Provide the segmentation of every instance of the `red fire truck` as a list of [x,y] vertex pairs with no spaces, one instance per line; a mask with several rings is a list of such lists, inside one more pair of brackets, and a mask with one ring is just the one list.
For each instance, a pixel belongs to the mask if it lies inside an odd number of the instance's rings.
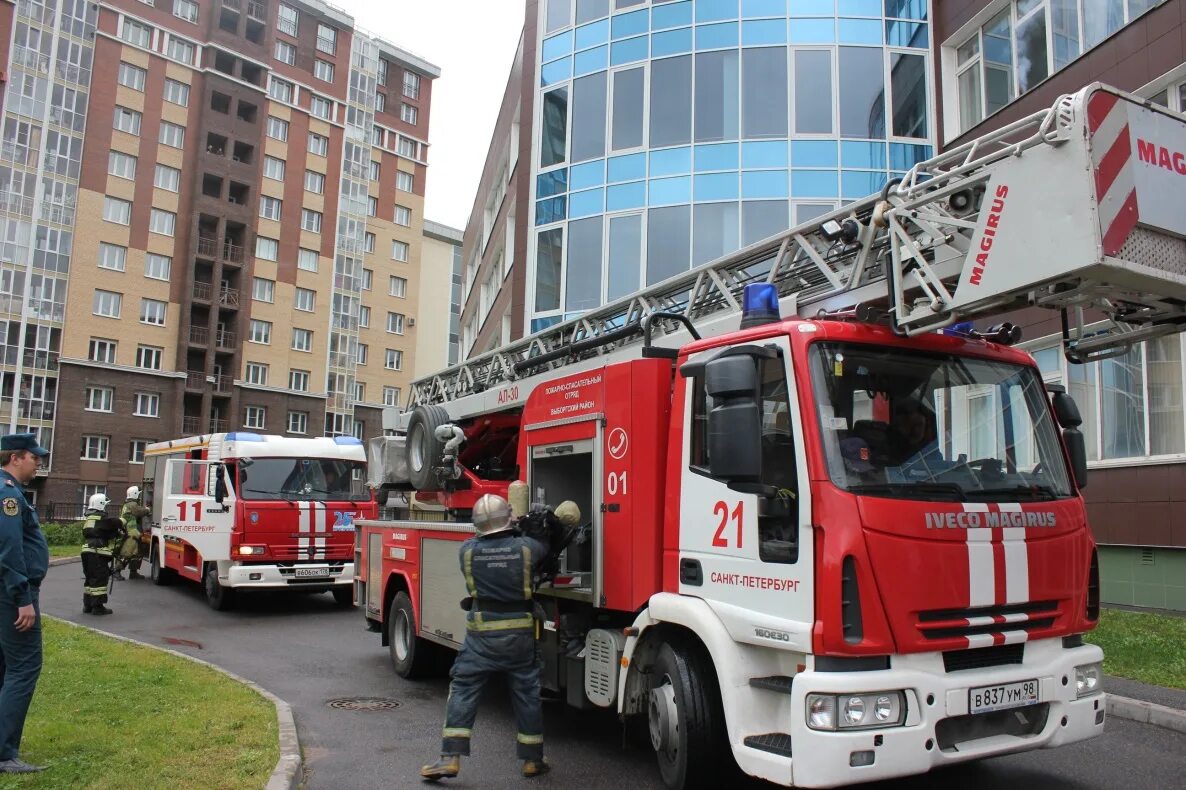
[[145,503],[152,511],[150,542],[151,580],[162,586],[177,576],[204,584],[208,604],[219,611],[232,607],[238,592],[251,589],[282,589],[332,593],[340,605],[352,604],[354,518],[375,517],[374,505],[365,484],[366,458],[362,442],[354,437],[301,438],[232,431],[151,444],[145,452]]
[[588,524],[563,553],[558,574],[540,586],[544,687],[576,707],[607,707],[648,737],[668,788],[709,787],[724,764],[783,786],[827,787],[913,774],[960,762],[1090,739],[1103,731],[1102,652],[1083,638],[1098,622],[1100,602],[1097,554],[1080,492],[1086,481],[1086,457],[1076,405],[1061,387],[1046,385],[1012,325],[976,331],[970,322],[1021,306],[1051,307],[1063,315],[1065,353],[1076,362],[1105,358],[1141,341],[1182,329],[1186,313],[1186,178],[1143,150],[1186,151],[1186,121],[1138,99],[1095,84],[1028,118],[917,166],[880,194],[417,383],[389,445],[406,453],[406,469],[388,472],[386,484],[445,507],[446,521],[431,521],[410,512],[358,524],[357,600],[405,678],[427,671],[465,637],[457,543],[474,533],[466,519],[476,498],[522,478],[539,505],[575,500]]

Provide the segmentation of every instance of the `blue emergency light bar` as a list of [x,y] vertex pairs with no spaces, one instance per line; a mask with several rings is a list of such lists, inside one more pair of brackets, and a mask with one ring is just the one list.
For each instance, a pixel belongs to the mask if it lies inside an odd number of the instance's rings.
[[226,441],[240,441],[263,442],[264,440],[262,436],[256,433],[248,432],[231,432],[226,435]]
[[335,436],[334,439],[335,444],[342,445],[356,445],[360,446],[364,443],[359,439],[352,436]]
[[770,283],[752,283],[744,287],[743,297],[741,329],[745,329],[769,323],[781,321],[778,292],[776,286]]

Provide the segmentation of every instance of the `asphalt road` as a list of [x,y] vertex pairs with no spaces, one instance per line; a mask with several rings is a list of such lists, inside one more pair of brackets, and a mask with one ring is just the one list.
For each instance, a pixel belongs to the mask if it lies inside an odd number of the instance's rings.
[[[250,596],[232,613],[210,611],[197,585],[154,586],[147,580],[116,583],[111,616],[96,618],[81,614],[81,570],[78,564],[53,567],[42,589],[42,608],[49,614],[199,657],[255,682],[292,704],[306,763],[305,786],[311,790],[421,787],[416,769],[436,756],[447,688],[445,679],[409,682],[395,675],[378,635],[365,631],[359,610],[337,608],[330,595]],[[1060,749],[997,758],[912,779],[862,786],[884,790],[927,788],[1079,790],[1089,788],[1186,788],[1186,735],[1112,718],[1102,738]],[[573,711],[556,702],[545,704],[547,754],[555,770],[531,784],[546,787],[659,790],[662,786],[650,751],[623,748],[616,718]],[[442,788],[524,788],[514,756],[515,729],[505,692],[495,687],[487,694],[476,725],[473,757],[464,762],[462,775]],[[344,699],[375,698],[397,701],[399,707],[361,711],[331,707],[329,702]]]

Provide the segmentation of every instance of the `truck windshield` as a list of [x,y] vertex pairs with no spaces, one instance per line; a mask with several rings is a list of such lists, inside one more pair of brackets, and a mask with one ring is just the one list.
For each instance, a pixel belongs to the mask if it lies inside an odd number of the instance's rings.
[[358,501],[369,498],[365,486],[365,463],[340,459],[278,458],[256,458],[248,465],[240,463],[238,473],[238,495],[245,500],[328,501]]
[[856,344],[821,342],[811,348],[811,372],[829,475],[834,484],[853,493],[924,500],[998,502],[1048,500],[1072,495],[1057,431],[1041,380],[1034,369],[998,361]]

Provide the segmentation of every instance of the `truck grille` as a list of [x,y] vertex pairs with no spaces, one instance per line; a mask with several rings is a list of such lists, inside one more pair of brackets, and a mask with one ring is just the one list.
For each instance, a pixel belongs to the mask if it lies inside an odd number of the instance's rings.
[[979,669],[997,666],[1023,663],[1024,657],[1024,643],[1013,644],[954,651],[943,652],[944,669],[948,673],[971,669]]
[[1030,633],[1052,627],[1060,614],[1057,600],[961,609],[946,609],[921,612],[918,617],[917,627],[925,639],[938,640],[990,634],[1002,634],[1019,631]]
[[328,545],[320,547],[315,546],[301,547],[295,543],[288,545],[274,545],[270,547],[271,556],[278,560],[301,560],[337,558],[344,558],[350,556],[354,550],[352,544],[339,546]]

